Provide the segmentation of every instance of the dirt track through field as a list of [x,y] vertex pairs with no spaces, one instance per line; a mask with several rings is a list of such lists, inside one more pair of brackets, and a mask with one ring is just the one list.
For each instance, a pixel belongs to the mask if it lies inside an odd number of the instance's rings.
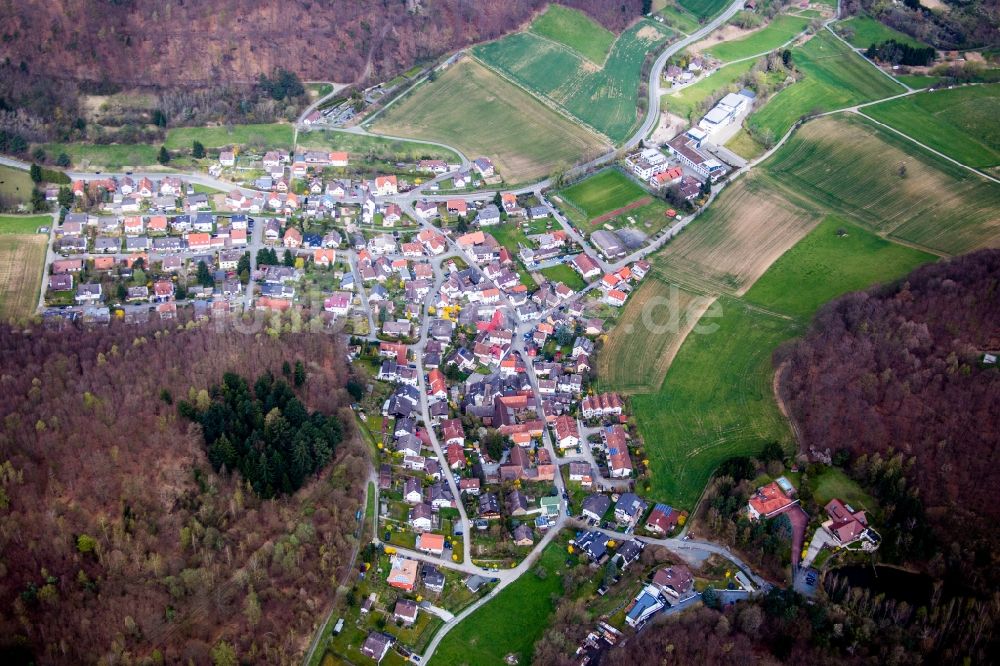
[[604,214],[592,220],[591,224],[595,226],[602,224],[608,220],[612,219],[627,212],[646,205],[652,202],[652,197],[644,197],[627,205]]

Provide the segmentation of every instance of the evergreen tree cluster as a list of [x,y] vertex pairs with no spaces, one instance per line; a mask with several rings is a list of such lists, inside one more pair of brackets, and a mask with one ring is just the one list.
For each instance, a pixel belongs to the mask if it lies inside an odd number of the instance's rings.
[[[211,388],[207,405],[182,401],[178,406],[181,415],[197,422],[201,425],[211,464],[217,472],[237,471],[247,480],[258,495],[267,499],[294,492],[301,487],[308,477],[322,469],[331,459],[343,436],[343,425],[336,415],[327,416],[317,411],[309,413],[287,382],[268,373],[259,377],[251,388],[245,378],[232,372],[224,374],[222,383]],[[299,387],[306,382],[305,368],[301,362],[295,362],[294,384]]]
[[888,40],[880,44],[872,43],[865,55],[870,59],[889,63],[910,66],[929,66],[934,60],[936,53],[934,47],[916,47],[893,40]]
[[258,86],[274,100],[279,101],[289,98],[297,97],[304,94],[305,90],[298,76],[294,72],[278,67],[271,77],[261,74],[258,81]]

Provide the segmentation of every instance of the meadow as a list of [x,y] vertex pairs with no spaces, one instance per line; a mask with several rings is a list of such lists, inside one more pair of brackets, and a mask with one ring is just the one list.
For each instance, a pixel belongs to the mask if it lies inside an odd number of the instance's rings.
[[147,166],[157,164],[158,146],[147,144],[109,144],[105,145],[78,143],[46,143],[32,146],[32,150],[41,147],[48,155],[57,156],[61,153],[67,153],[74,167],[83,167],[92,166],[118,169],[129,167]]
[[831,212],[863,224],[881,234],[912,243],[939,254],[960,254],[980,248],[1000,246],[1000,186],[925,151],[909,141],[860,118],[827,117],[807,123],[766,163],[771,188],[782,192],[786,198],[812,210]]
[[647,195],[646,191],[616,168],[607,168],[599,173],[560,191],[557,195],[574,206],[589,218],[593,218],[622,207]]
[[440,159],[453,164],[461,163],[461,158],[457,153],[441,146],[414,141],[369,135],[363,135],[345,132],[317,130],[319,131],[300,132],[298,142],[300,149],[322,149],[348,152],[350,156],[359,159],[367,159],[370,155],[393,161],[416,161],[422,159]]
[[648,52],[664,42],[674,33],[654,21],[641,20],[622,33],[614,43],[603,66],[596,65],[575,50],[541,37],[531,31],[515,33],[496,41],[473,47],[472,52],[475,57],[525,88],[561,107],[574,117],[617,143],[628,137],[638,122],[638,103],[641,69]]
[[[829,216],[802,240],[782,255],[744,296],[746,302],[783,313],[806,321],[825,303],[846,292],[864,289],[874,283],[888,281],[898,276],[907,274],[920,265],[937,260],[937,256],[886,240],[859,226],[835,216]],[[805,290],[800,285],[809,285]]]
[[600,154],[606,146],[599,137],[565,118],[476,62],[466,59],[452,66],[435,81],[422,84],[406,97],[390,107],[373,123],[371,130],[385,134],[437,141],[454,146],[471,158],[488,155],[508,182],[528,182],[566,168],[580,160]]
[[701,18],[709,18],[720,12],[723,8],[729,4],[729,0],[677,0],[678,4],[685,9],[695,15]]
[[291,150],[294,132],[291,124],[274,123],[267,124],[233,125],[209,127],[182,127],[168,130],[164,145],[170,150],[183,150],[191,148],[193,141],[197,140],[207,148],[219,148],[229,146],[241,146],[250,145],[265,149],[280,148]]
[[[544,548],[535,566],[463,620],[442,639],[428,664],[434,665],[475,664],[505,664],[504,658],[509,654],[517,654],[521,663],[530,663],[534,644],[543,633],[555,609],[553,599],[563,592],[561,572],[566,557],[565,540],[556,538]],[[545,571],[545,577],[539,577],[535,572],[539,567]]]
[[52,225],[52,215],[44,214],[42,215],[0,215],[0,235],[13,234],[36,234],[39,227]]
[[6,166],[0,165],[0,194],[12,201],[18,203],[26,203],[29,201],[34,185],[27,171]]
[[756,158],[765,152],[766,148],[752,137],[744,128],[740,128],[725,145],[725,147],[743,158],[748,160]]
[[803,237],[819,222],[820,216],[772,192],[758,173],[752,172],[725,189],[706,211],[661,251],[652,256],[651,263],[658,274],[696,292],[741,294],[760,277],[774,261]]
[[576,51],[598,66],[603,64],[615,40],[614,34],[579,11],[556,4],[550,4],[545,12],[530,25],[530,32],[563,44]]
[[891,40],[917,47],[926,47],[927,45],[868,16],[855,16],[834,25],[835,29],[854,47],[867,49],[874,43],[881,43]]
[[738,88],[737,81],[747,74],[754,65],[755,60],[747,60],[741,62],[725,65],[710,75],[678,91],[661,95],[661,107],[673,114],[686,119],[692,119],[694,113],[700,114],[703,110],[699,105],[706,99],[717,92],[724,90],[728,88],[735,92]]
[[992,84],[931,91],[865,107],[861,113],[890,126],[958,161],[970,166],[986,169],[1000,165],[1000,123],[997,119],[997,112],[1000,107],[1000,84]]
[[784,135],[796,121],[808,114],[832,110],[887,97],[904,92],[902,86],[887,77],[828,32],[823,30],[803,45],[792,49],[792,62],[802,72],[803,78],[775,94],[767,103],[748,117],[747,125],[769,133],[776,139]]
[[48,238],[44,235],[34,233],[34,229],[29,233],[8,233],[0,234],[0,321],[25,318],[34,313],[40,291]]
[[654,12],[660,15],[668,26],[685,33],[691,33],[697,31],[699,27],[699,17],[677,4],[676,0],[662,0],[653,4]]
[[773,17],[772,21],[764,27],[741,39],[723,42],[705,49],[706,53],[716,58],[726,62],[770,52],[786,43],[804,30],[809,25],[810,19],[803,17],[784,14]]
[[[658,393],[633,396],[632,402],[652,471],[649,490],[653,498],[691,509],[715,468],[730,456],[757,454],[765,443],[775,441],[790,449],[794,439],[774,399],[772,353],[781,343],[803,332],[813,314],[824,302],[844,293],[901,277],[933,256],[882,240],[866,229],[830,217],[810,232],[804,239],[775,262],[741,299],[723,296],[705,313],[696,330],[687,336],[675,357]],[[849,233],[842,237],[835,232],[843,227]]]
[[656,392],[662,384],[665,375],[681,344],[714,299],[684,289],[653,276],[647,276],[636,291],[630,296],[616,323],[612,334],[607,336],[598,357],[597,372],[602,390],[611,390],[629,394]]

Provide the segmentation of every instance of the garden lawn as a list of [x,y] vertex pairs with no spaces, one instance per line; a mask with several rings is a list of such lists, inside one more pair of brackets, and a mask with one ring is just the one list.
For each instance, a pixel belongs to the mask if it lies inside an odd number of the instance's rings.
[[726,62],[769,52],[783,45],[803,31],[809,23],[809,19],[804,17],[789,15],[778,15],[766,26],[742,39],[724,42],[706,49],[707,54]]
[[[884,241],[865,229],[829,217],[775,262],[741,299],[723,296],[705,313],[695,330],[684,340],[658,393],[633,396],[632,403],[652,471],[649,492],[652,498],[691,509],[717,466],[731,456],[756,454],[767,442],[776,441],[789,449],[794,441],[774,399],[772,353],[783,342],[803,332],[815,311],[825,302],[844,293],[902,277],[933,256]],[[841,226],[849,233],[842,239],[835,234]]]
[[17,203],[25,203],[29,202],[34,185],[27,171],[10,167],[0,165],[0,194],[7,198],[11,201]]
[[306,149],[314,148],[348,152],[353,159],[367,160],[369,156],[382,161],[417,161],[423,159],[441,159],[447,162],[456,164],[461,162],[459,155],[453,151],[441,146],[415,141],[334,131],[317,130],[308,132],[300,132],[298,142],[299,146]]
[[966,165],[978,168],[988,168],[1000,165],[1000,121],[997,116],[1000,105],[1000,83],[931,91],[865,107],[862,111],[865,115],[884,123]]
[[44,215],[0,215],[0,235],[11,234],[33,234],[37,233],[37,229],[42,226],[49,226],[52,222],[52,216],[46,214]]
[[[868,16],[855,16],[834,25],[835,29],[854,47],[867,49],[874,43],[882,43],[890,40],[916,47],[923,48],[929,46],[905,34],[887,26]],[[848,37],[847,32],[852,33]]]
[[679,5],[697,16],[703,18],[709,18],[719,13],[723,8],[729,4],[729,0],[677,0]]
[[559,192],[558,196],[576,207],[589,218],[594,218],[622,207],[647,195],[646,191],[627,176],[615,168],[609,168]]
[[639,122],[639,91],[642,66],[648,54],[668,40],[673,34],[668,28],[654,21],[641,19],[621,34],[615,42],[603,66],[596,65],[574,50],[529,31],[516,33],[495,41],[472,47],[474,57],[535,94],[548,100],[585,124],[617,143],[628,137]]
[[473,60],[465,59],[450,67],[435,81],[420,85],[403,99],[389,107],[374,123],[372,129],[380,133],[437,141],[456,147],[470,157],[489,156],[508,183],[529,182],[564,169],[581,160],[598,156],[607,145],[596,135],[567,119]]
[[671,113],[687,119],[692,119],[693,114],[699,115],[708,110],[700,106],[703,101],[715,93],[730,89],[735,92],[738,87],[736,82],[742,78],[754,65],[753,59],[741,62],[725,65],[714,73],[674,93],[668,93],[661,96],[661,106]]
[[191,149],[194,140],[200,141],[206,148],[219,148],[229,146],[253,146],[263,149],[281,149],[292,150],[293,128],[291,124],[273,123],[269,124],[235,125],[207,127],[189,127],[175,128],[168,130],[164,145],[171,150]]
[[[507,655],[513,653],[519,656],[520,663],[530,663],[534,644],[544,631],[554,610],[553,597],[563,593],[561,573],[566,555],[564,539],[556,538],[544,549],[535,566],[462,621],[442,639],[429,663],[435,666],[492,665],[502,666]],[[539,578],[534,572],[539,566],[545,570],[545,578]]]
[[822,31],[802,46],[792,49],[792,61],[803,73],[803,78],[775,94],[767,103],[748,118],[746,124],[770,135],[776,140],[783,136],[797,120],[808,114],[832,110],[884,98],[904,92],[902,86],[890,79],[827,31]]
[[615,40],[615,35],[580,11],[556,4],[550,4],[545,12],[531,24],[530,31],[536,34],[561,43],[575,50],[598,66],[603,64]]
[[547,268],[538,271],[547,278],[554,281],[561,282],[574,291],[579,291],[586,287],[587,284],[579,274],[569,266],[564,264],[561,264]]
[[856,510],[864,509],[869,512],[876,510],[878,505],[874,499],[840,469],[833,467],[824,467],[820,474],[808,477],[807,482],[815,501],[821,506],[836,498],[848,503]]
[[48,143],[37,146],[33,145],[32,149],[40,147],[49,155],[55,158],[61,153],[66,153],[70,158],[73,165],[79,167],[94,166],[112,169],[119,169],[125,167],[147,166],[157,164],[158,146],[146,144],[111,144],[103,145],[79,143]]

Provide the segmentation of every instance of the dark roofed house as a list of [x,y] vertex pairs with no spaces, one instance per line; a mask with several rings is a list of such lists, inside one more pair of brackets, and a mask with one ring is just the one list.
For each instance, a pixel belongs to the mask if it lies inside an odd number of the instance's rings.
[[430,564],[424,564],[421,570],[421,576],[424,587],[431,591],[438,593],[442,592],[446,581],[445,575],[435,566]]
[[513,490],[507,495],[506,504],[508,513],[513,516],[518,516],[526,514],[528,509],[528,504],[527,499],[523,493],[519,490]]
[[595,531],[590,531],[575,540],[576,547],[587,555],[593,562],[598,563],[607,555],[607,545],[610,540],[608,536],[601,532]]
[[638,560],[644,547],[643,543],[635,539],[631,539],[621,544],[615,556],[618,561],[620,569],[624,570],[632,563]]
[[418,613],[418,606],[414,601],[407,599],[399,599],[396,603],[393,616],[395,620],[402,622],[405,626],[410,626],[416,621]]
[[361,648],[361,653],[379,663],[385,657],[394,641],[391,637],[381,632],[374,631],[369,634]]
[[587,518],[590,518],[596,521],[600,521],[611,505],[611,501],[608,496],[601,494],[591,494],[584,499],[582,505],[582,515]]
[[533,536],[531,528],[525,524],[520,524],[513,531],[513,539],[516,546],[529,546],[533,545]]
[[653,583],[666,594],[679,599],[687,596],[692,592],[693,586],[693,577],[690,570],[685,565],[675,565],[670,567],[659,569],[654,576]]

